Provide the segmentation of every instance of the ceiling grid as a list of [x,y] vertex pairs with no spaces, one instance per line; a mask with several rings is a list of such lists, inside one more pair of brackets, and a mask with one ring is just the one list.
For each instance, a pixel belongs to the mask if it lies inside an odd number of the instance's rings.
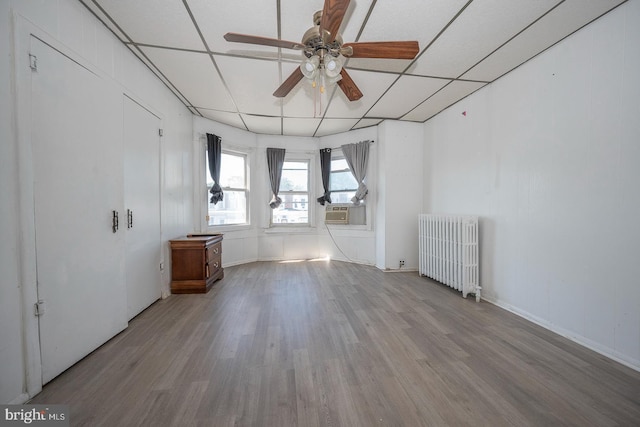
[[372,0],[327,0],[333,9],[347,5],[339,30],[345,43],[418,41],[419,49],[415,59],[347,58],[343,67],[364,96],[351,102],[341,88],[330,86],[322,94],[303,78],[282,98],[276,98],[272,93],[298,68],[304,57],[300,50],[258,44],[229,42],[224,39],[226,32],[300,43],[304,34],[313,24],[313,13],[324,9],[325,0],[273,0],[268,2],[257,0],[226,3],[223,8],[208,0],[79,0],[161,80],[190,111],[213,120],[256,133],[304,136],[323,136],[378,124],[383,120],[424,121],[516,68],[627,0],[539,0],[399,0],[391,2]]

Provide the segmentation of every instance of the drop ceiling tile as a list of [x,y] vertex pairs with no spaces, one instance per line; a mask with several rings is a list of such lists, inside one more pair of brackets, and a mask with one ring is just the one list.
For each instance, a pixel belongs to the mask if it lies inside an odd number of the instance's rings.
[[169,47],[199,50],[203,50],[204,46],[183,3],[178,1],[137,0],[133,1],[127,0],[99,0],[98,2],[108,15],[115,20],[122,29],[134,42]]
[[267,2],[261,1],[237,1],[226,4],[222,8],[220,3],[207,0],[189,0],[189,5],[199,27],[210,49],[215,52],[238,54],[249,54],[257,52],[272,52],[277,54],[277,48],[250,44],[228,42],[222,37],[228,32],[238,33],[273,38],[277,38],[277,2],[271,1]]
[[494,50],[519,32],[531,22],[537,19],[556,4],[557,0],[540,0],[533,2],[529,0],[485,0],[471,3],[451,25],[427,50],[421,57],[418,66],[413,70],[412,74],[455,78],[459,76]]
[[110,30],[123,42],[129,41],[125,35],[118,28],[103,12],[95,3],[90,0],[80,0],[85,6],[95,14],[97,18],[101,20],[106,27]]
[[265,134],[280,135],[282,132],[282,120],[280,116],[275,117],[255,116],[254,115],[242,114],[242,118],[244,121],[248,130],[255,133],[260,134]]
[[315,136],[324,136],[339,133],[345,132],[351,130],[355,124],[360,120],[358,119],[329,119],[325,118],[322,121],[317,131],[316,132]]
[[[181,102],[189,107],[190,103],[178,90],[160,71],[155,64],[146,57],[145,58],[145,53],[136,47],[131,45],[128,45],[133,54],[137,56],[156,76],[160,80],[170,89]],[[129,70],[130,74],[126,75],[136,75],[136,72]],[[129,88],[135,92],[135,88]],[[128,64],[131,62],[127,61],[124,63]]]
[[302,2],[298,0],[280,0],[281,10],[281,38],[285,40],[297,42],[301,41],[305,32],[314,25],[313,20],[313,16],[316,11],[323,9],[324,0],[308,0]]
[[354,125],[353,129],[357,129],[364,128],[377,125],[383,121],[382,119],[362,119],[355,125]]
[[141,49],[193,106],[217,110],[222,110],[235,112],[236,108],[226,88],[214,66],[208,54],[182,51],[169,49],[151,48],[146,47]]
[[285,117],[283,120],[283,132],[285,135],[300,136],[314,136],[316,130],[321,120],[320,118],[289,118]]
[[379,117],[395,119],[401,117],[416,106],[429,97],[449,82],[449,80],[412,76],[402,76],[384,95],[372,109],[367,113],[367,117]]
[[492,81],[506,73],[570,34],[617,5],[623,1],[594,0],[587,2],[579,0],[567,0],[515,38],[463,75],[463,79]]
[[369,110],[388,88],[399,77],[395,74],[370,72],[357,70],[348,69],[349,74],[364,95],[358,101],[349,101],[340,88],[338,88],[329,106],[325,117],[330,118],[359,118],[366,114]]
[[474,92],[486,84],[485,83],[462,81],[453,81],[448,85],[407,114],[401,120],[406,120],[423,122],[459,100]]
[[[282,39],[298,42],[302,41],[304,33],[314,25],[313,20],[313,15],[318,11],[322,10],[324,5],[324,0],[313,0],[302,2],[298,0],[281,0],[281,35]],[[339,31],[345,42],[355,40],[366,17],[373,0],[360,0],[356,1],[351,1],[345,15]]]
[[422,0],[420,1],[393,1],[377,2],[358,41],[364,42],[375,41],[390,41],[417,40],[422,51],[457,13],[463,7],[467,0]]
[[355,42],[363,24],[364,24],[372,4],[374,0],[360,0],[356,1],[351,1],[341,27],[341,33],[344,42]]
[[[277,61],[270,61],[214,55],[215,60],[226,84],[232,94],[239,111],[250,114],[267,115],[281,115],[281,102],[273,94],[278,85],[279,77],[279,65]],[[251,79],[250,85],[246,82]]]
[[221,111],[212,110],[204,108],[198,108],[197,110],[201,113],[203,117],[213,120],[217,122],[225,124],[241,129],[246,130],[246,127],[243,122],[241,118],[240,114]]
[[399,74],[405,71],[413,62],[413,60],[385,59],[355,58],[351,58],[346,62],[345,66],[350,69],[354,69],[389,72]]

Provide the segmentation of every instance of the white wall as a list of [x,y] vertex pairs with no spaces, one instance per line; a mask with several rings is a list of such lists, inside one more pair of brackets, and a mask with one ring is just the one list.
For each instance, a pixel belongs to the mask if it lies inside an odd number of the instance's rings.
[[[250,154],[250,226],[215,226],[212,230],[224,233],[223,252],[223,267],[255,261],[295,259],[308,259],[326,257],[373,265],[375,261],[375,238],[373,230],[374,216],[372,211],[368,226],[331,226],[332,240],[323,221],[323,207],[314,201],[322,192],[318,151],[324,147],[335,148],[346,143],[353,143],[369,139],[375,140],[378,132],[375,127],[319,138],[264,135],[254,134],[200,117],[193,117],[194,172],[203,174],[204,160],[205,133],[211,133],[222,137],[223,148],[244,150]],[[270,209],[268,205],[271,197],[266,160],[267,147],[285,148],[288,154],[309,157],[311,161],[312,191],[312,227],[269,227]],[[194,222],[201,228],[197,231],[206,231],[202,222],[206,207],[199,202],[204,200],[205,187],[194,190],[195,214]],[[374,143],[371,150],[372,158],[368,175],[372,177],[367,203],[375,202],[376,185],[373,179],[376,175]]]
[[[192,218],[191,187],[192,183],[191,156],[192,121],[190,113],[148,69],[89,12],[77,0],[42,1],[29,0],[0,1],[0,107],[0,223],[2,236],[0,246],[0,402],[22,402],[37,390],[34,386],[39,380],[30,368],[40,361],[31,356],[38,343],[33,334],[25,332],[23,326],[32,323],[33,313],[23,308],[32,306],[30,301],[21,301],[21,295],[31,295],[35,284],[21,276],[21,265],[27,265],[26,270],[33,270],[32,262],[20,258],[20,253],[33,252],[30,241],[21,241],[21,230],[26,229],[19,215],[19,185],[20,172],[17,168],[17,143],[18,137],[16,99],[29,93],[28,88],[16,86],[17,79],[13,78],[15,63],[13,56],[14,37],[13,22],[21,22],[22,27],[37,28],[42,37],[64,46],[78,62],[91,65],[118,86],[125,93],[161,117],[164,134],[162,141],[162,215],[163,249],[165,260],[169,259],[167,240],[193,229]],[[168,293],[170,277],[166,269],[163,275],[164,294]],[[114,117],[122,117],[122,110],[113,111]]]
[[13,89],[11,83],[11,59],[12,39],[10,31],[11,22],[10,3],[3,0],[0,4],[0,219],[0,301],[0,403],[10,402],[22,395],[24,372],[20,323],[21,311],[18,259],[18,235],[19,225],[17,188],[16,184],[17,170],[17,151],[15,145],[15,127],[13,109]]
[[[379,214],[379,225],[376,235],[376,267],[386,270],[418,270],[418,224],[417,219],[423,208],[423,165],[424,128],[423,124],[391,121],[385,121],[379,127],[380,151],[378,165],[379,172],[378,183],[380,189],[377,210]],[[399,260],[405,260],[405,266],[400,269]]]
[[425,212],[476,214],[481,216],[481,281],[483,297],[640,370],[640,264],[637,260],[640,237],[640,166],[640,48],[640,1],[632,0],[547,51],[498,81],[450,108],[425,124],[425,163],[430,166],[425,178]]

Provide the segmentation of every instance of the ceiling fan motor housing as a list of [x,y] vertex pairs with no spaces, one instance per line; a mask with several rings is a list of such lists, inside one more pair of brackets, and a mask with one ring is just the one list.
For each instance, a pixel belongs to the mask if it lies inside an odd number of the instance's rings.
[[341,35],[336,35],[334,41],[331,41],[331,36],[328,31],[319,29],[322,16],[322,11],[317,11],[313,16],[314,26],[308,29],[305,33],[302,39],[302,44],[306,46],[303,52],[306,57],[309,58],[314,55],[324,56],[324,54],[328,53],[336,58],[341,53],[341,49],[343,42]]

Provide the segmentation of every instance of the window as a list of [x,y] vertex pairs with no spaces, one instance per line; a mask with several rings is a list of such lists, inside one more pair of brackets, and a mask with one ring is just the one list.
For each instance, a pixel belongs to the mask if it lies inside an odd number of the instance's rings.
[[344,157],[332,157],[329,187],[331,194],[331,199],[332,203],[350,203],[358,188],[358,183],[351,172]]
[[[210,193],[207,193],[208,208],[207,223],[208,226],[248,224],[247,211],[247,195],[248,191],[247,186],[247,158],[246,154],[223,151],[221,155],[220,185],[223,189],[224,199],[216,204],[209,202],[210,197]],[[209,174],[208,156],[206,163],[207,188],[209,191],[214,183]]]
[[285,160],[283,167],[279,191],[279,196],[282,200],[281,204],[277,209],[273,209],[271,215],[271,224],[285,224],[306,225],[310,225],[309,214],[309,176],[309,160]]

